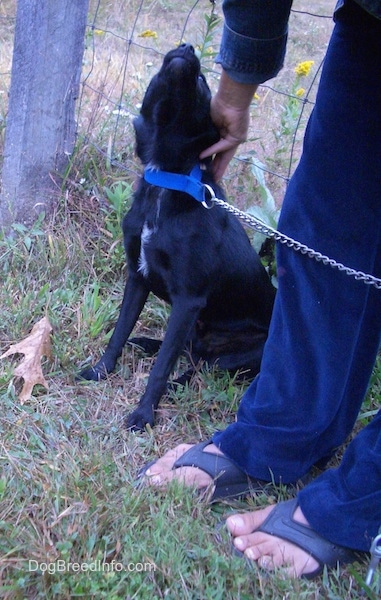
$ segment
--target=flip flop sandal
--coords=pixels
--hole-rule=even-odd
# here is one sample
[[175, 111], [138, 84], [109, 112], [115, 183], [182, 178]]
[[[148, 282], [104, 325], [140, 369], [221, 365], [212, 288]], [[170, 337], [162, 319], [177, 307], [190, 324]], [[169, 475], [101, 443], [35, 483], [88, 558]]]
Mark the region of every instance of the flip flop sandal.
[[[173, 465], [172, 471], [182, 467], [195, 467], [200, 469], [207, 473], [213, 480], [215, 488], [209, 501], [212, 503], [221, 500], [244, 497], [252, 493], [258, 493], [269, 489], [272, 483], [252, 478], [236, 466], [229, 458], [207, 452], [202, 452], [204, 448], [213, 442], [208, 440], [195, 445], [183, 454]], [[137, 485], [141, 485], [147, 471], [157, 460], [150, 462], [142, 468], [139, 472], [137, 480]], [[206, 487], [199, 491], [205, 491]]]
[[[303, 550], [316, 560], [319, 564], [318, 568], [312, 572], [301, 576], [306, 579], [312, 579], [321, 574], [325, 565], [329, 567], [336, 567], [338, 563], [349, 563], [354, 561], [358, 558], [357, 553], [347, 548], [332, 543], [322, 537], [311, 528], [294, 520], [293, 517], [295, 511], [298, 506], [297, 498], [277, 504], [259, 528], [254, 531], [262, 532], [277, 537], [294, 544]], [[244, 557], [243, 553], [234, 548], [235, 554]]]

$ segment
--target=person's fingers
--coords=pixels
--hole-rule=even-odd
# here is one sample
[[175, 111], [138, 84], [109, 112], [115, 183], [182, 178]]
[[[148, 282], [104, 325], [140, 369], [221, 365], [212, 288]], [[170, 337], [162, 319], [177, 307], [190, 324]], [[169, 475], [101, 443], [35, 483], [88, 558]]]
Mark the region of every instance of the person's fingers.
[[226, 152], [221, 154], [217, 154], [214, 159], [212, 167], [213, 169], [213, 174], [216, 180], [217, 181], [221, 180], [234, 154], [234, 150], [230, 152]]
[[219, 154], [229, 151], [233, 151], [234, 153], [240, 142], [233, 141], [222, 137], [219, 141], [201, 152], [200, 157], [201, 160], [208, 157]]
[[200, 155], [200, 160], [214, 155], [213, 164], [213, 173], [216, 180], [220, 180], [223, 176], [240, 143], [235, 141], [224, 139], [222, 138], [220, 141], [203, 151]]

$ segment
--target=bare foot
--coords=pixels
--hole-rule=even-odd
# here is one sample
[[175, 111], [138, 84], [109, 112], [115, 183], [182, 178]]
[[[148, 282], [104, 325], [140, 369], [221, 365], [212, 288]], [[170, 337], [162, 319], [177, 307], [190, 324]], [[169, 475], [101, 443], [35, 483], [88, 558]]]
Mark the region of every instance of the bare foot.
[[[212, 478], [204, 471], [196, 467], [182, 467], [172, 470], [172, 468], [177, 459], [193, 446], [190, 444], [182, 444], [168, 451], [149, 468], [145, 473], [147, 481], [150, 485], [159, 486], [165, 485], [174, 479], [182, 482], [187, 486], [193, 486], [198, 489], [207, 487], [214, 483]], [[224, 455], [213, 443], [204, 448], [203, 452], [219, 455]]]
[[[233, 545], [249, 559], [257, 562], [261, 568], [268, 570], [284, 567], [286, 575], [294, 578], [311, 573], [319, 567], [319, 563], [306, 552], [290, 542], [266, 533], [255, 531], [264, 521], [275, 506], [269, 506], [263, 509], [233, 515], [227, 518], [226, 525], [233, 537]], [[293, 516], [294, 520], [308, 526], [307, 521], [298, 505]]]

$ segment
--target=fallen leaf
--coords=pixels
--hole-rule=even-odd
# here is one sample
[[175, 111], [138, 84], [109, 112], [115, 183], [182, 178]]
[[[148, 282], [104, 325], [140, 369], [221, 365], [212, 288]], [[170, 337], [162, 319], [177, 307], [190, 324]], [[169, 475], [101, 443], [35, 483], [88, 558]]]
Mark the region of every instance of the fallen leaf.
[[16, 354], [24, 354], [24, 357], [19, 365], [14, 369], [14, 375], [23, 379], [24, 381], [23, 387], [19, 396], [20, 403], [23, 404], [31, 398], [34, 385], [39, 384], [48, 389], [48, 385], [43, 375], [41, 367], [41, 359], [43, 355], [51, 359], [51, 350], [50, 335], [52, 328], [47, 317], [44, 317], [33, 326], [30, 334], [19, 343], [12, 344], [8, 350], [0, 356], [0, 359]]

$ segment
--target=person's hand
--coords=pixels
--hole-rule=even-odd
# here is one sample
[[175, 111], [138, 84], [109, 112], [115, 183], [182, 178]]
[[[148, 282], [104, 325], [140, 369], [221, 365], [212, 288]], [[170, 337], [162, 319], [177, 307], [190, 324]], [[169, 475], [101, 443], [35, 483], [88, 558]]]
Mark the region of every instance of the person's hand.
[[211, 116], [213, 121], [220, 132], [221, 138], [218, 142], [203, 151], [200, 155], [200, 160], [215, 155], [213, 162], [213, 170], [216, 180], [221, 179], [230, 161], [234, 155], [239, 145], [247, 139], [247, 135], [250, 119], [250, 104], [257, 87], [256, 85], [242, 84], [236, 82], [229, 78], [224, 71], [222, 73], [218, 90], [211, 102]]
[[219, 141], [205, 150], [200, 155], [200, 160], [215, 155], [213, 161], [213, 172], [217, 181], [221, 179], [230, 161], [234, 155], [239, 145], [247, 139], [247, 135], [250, 117], [249, 108], [241, 110], [236, 108], [224, 105], [218, 101], [217, 95], [212, 99], [211, 106], [211, 113], [212, 119], [219, 131], [221, 137]]

